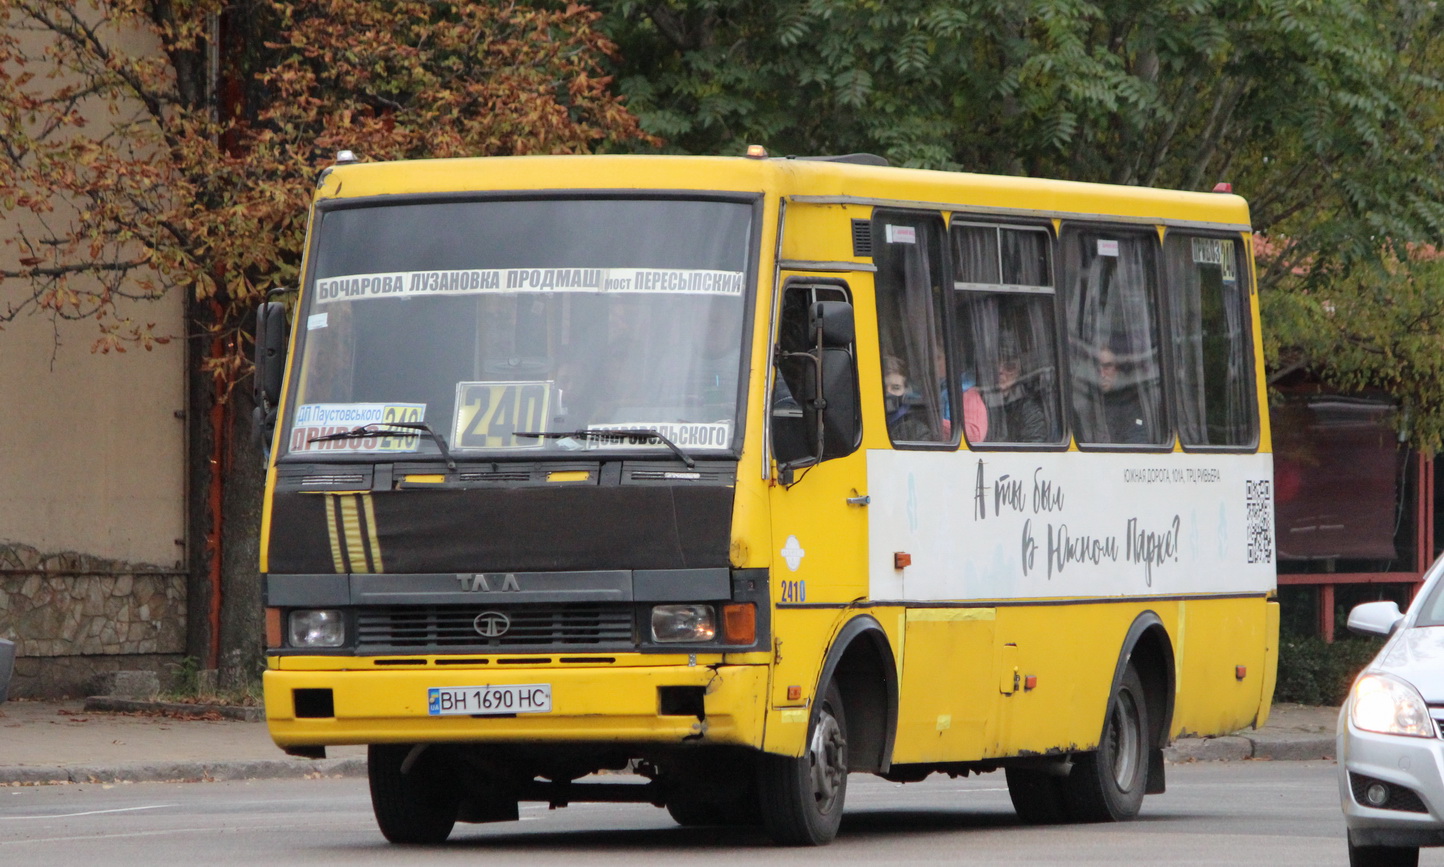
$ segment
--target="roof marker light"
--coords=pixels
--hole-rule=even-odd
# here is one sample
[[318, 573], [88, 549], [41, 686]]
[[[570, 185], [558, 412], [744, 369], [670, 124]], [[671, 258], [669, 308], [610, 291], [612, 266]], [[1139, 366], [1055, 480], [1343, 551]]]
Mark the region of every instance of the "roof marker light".
[[763, 146], [757, 144], [747, 145], [746, 156], [753, 159], [764, 159], [768, 157], [767, 149]]
[[1219, 182], [1213, 187], [1213, 192], [1218, 193], [1233, 193], [1232, 183], [1228, 182]]

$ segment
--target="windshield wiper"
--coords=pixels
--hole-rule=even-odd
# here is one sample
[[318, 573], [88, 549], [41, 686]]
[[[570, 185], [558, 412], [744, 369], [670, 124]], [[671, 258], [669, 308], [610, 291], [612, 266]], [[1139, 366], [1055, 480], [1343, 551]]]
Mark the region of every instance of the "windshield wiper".
[[670, 439], [655, 429], [638, 428], [636, 429], [594, 429], [554, 432], [512, 432], [517, 437], [547, 438], [558, 439], [572, 437], [587, 439], [627, 436], [655, 438], [667, 447], [691, 469], [696, 467], [696, 461], [692, 458]]
[[427, 424], [422, 422], [383, 422], [365, 424], [352, 429], [310, 438], [307, 443], [349, 439], [357, 439], [380, 435], [408, 437], [416, 437], [424, 434], [434, 441], [446, 462], [447, 468], [453, 470], [457, 467], [451, 455], [446, 441]]

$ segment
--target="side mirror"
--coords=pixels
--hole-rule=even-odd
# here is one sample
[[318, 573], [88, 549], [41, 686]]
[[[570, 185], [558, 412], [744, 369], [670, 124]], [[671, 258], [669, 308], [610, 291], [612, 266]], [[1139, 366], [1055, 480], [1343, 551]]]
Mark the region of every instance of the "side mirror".
[[254, 431], [263, 450], [268, 450], [276, 423], [285, 363], [286, 343], [286, 307], [284, 303], [268, 301], [258, 306], [256, 314], [256, 332], [254, 350], [254, 396], [256, 405]]
[[820, 411], [821, 443], [821, 460], [844, 456], [854, 451], [861, 437], [860, 404], [855, 366], [852, 355], [846, 348], [828, 347], [821, 350], [821, 375], [825, 407]]
[[1393, 600], [1385, 600], [1359, 604], [1352, 609], [1347, 619], [1347, 629], [1361, 635], [1390, 636], [1405, 618]]
[[817, 301], [810, 310], [809, 332], [815, 345], [814, 356], [817, 360], [817, 400], [811, 402], [816, 410], [814, 422], [817, 432], [817, 452], [820, 461], [852, 453], [860, 439], [861, 427], [856, 365], [850, 349], [855, 340], [855, 319], [852, 305], [844, 301]]
[[[790, 478], [793, 469], [849, 454], [856, 448], [861, 435], [860, 403], [855, 360], [850, 349], [855, 337], [853, 308], [848, 302], [819, 300], [806, 309], [809, 340], [812, 345], [808, 351], [782, 353], [778, 359], [779, 371], [788, 371], [778, 379], [772, 411], [774, 446], [784, 478]], [[795, 393], [786, 390], [787, 379], [797, 383]]]
[[825, 347], [846, 348], [855, 341], [855, 325], [852, 305], [844, 301], [817, 301], [810, 310], [810, 339], [816, 346]]

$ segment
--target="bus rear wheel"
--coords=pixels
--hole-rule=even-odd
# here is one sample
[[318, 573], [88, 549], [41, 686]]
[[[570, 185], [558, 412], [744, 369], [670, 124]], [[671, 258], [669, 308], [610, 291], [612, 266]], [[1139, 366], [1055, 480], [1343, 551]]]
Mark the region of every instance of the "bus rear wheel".
[[412, 758], [413, 745], [405, 744], [377, 744], [368, 746], [368, 774], [374, 814], [383, 836], [394, 844], [433, 844], [445, 841], [454, 827], [460, 804], [460, 789], [438, 750], [425, 748]]
[[1133, 666], [1129, 663], [1110, 698], [1106, 720], [1098, 750], [1077, 757], [1065, 782], [1070, 818], [1082, 822], [1100, 822], [1128, 820], [1137, 816], [1146, 790], [1148, 771], [1148, 708], [1141, 680]]
[[764, 825], [777, 844], [794, 846], [827, 844], [836, 836], [844, 807], [848, 770], [847, 727], [840, 692], [834, 684], [829, 684], [820, 701], [815, 703], [810, 720], [807, 746], [801, 758], [765, 754], [760, 757], [758, 785]]

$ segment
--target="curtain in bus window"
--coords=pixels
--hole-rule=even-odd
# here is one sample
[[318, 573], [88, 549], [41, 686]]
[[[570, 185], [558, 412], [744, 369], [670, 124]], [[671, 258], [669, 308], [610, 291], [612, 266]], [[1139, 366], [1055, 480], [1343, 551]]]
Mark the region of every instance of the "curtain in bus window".
[[1170, 233], [1165, 245], [1165, 263], [1171, 315], [1170, 330], [1178, 397], [1179, 431], [1185, 445], [1206, 446], [1250, 445], [1253, 440], [1252, 372], [1250, 363], [1246, 272], [1239, 267], [1241, 247], [1232, 239], [1209, 238]]
[[1143, 233], [1071, 229], [1065, 231], [1063, 274], [1073, 388], [1073, 413], [1075, 433], [1080, 442], [1099, 444], [1162, 444], [1167, 433], [1163, 409], [1156, 301], [1154, 237]]
[[951, 440], [952, 388], [948, 385], [942, 341], [942, 298], [938, 280], [941, 250], [937, 219], [917, 215], [879, 214], [874, 221], [876, 288], [883, 384], [889, 434], [894, 442], [945, 442]]
[[981, 401], [981, 424], [968, 417], [967, 432], [972, 442], [1029, 443], [1057, 443], [1062, 434], [1052, 278], [1048, 265], [1048, 236], [1044, 232], [954, 224], [953, 234], [956, 265], [954, 301], [959, 344], [957, 355], [964, 360], [961, 387], [965, 417], [973, 411], [971, 399]]

